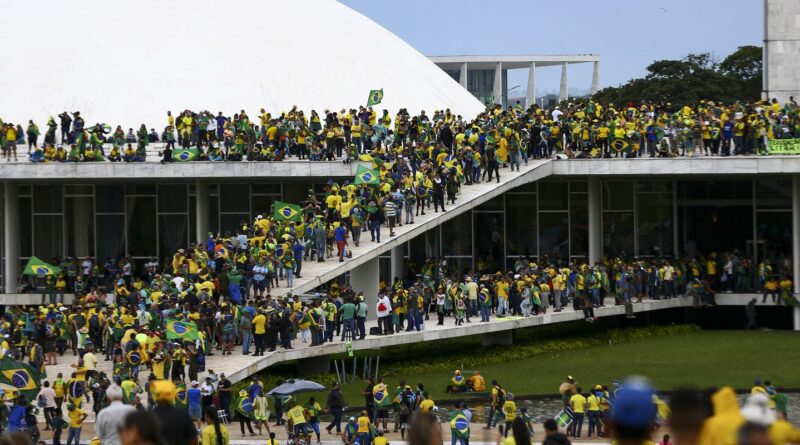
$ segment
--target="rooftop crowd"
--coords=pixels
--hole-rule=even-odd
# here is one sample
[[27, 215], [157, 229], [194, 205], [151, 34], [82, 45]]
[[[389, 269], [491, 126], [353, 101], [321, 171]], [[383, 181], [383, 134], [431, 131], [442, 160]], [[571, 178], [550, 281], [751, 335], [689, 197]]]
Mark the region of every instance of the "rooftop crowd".
[[[468, 170], [475, 164], [486, 168], [490, 157], [497, 156], [501, 162], [519, 165], [522, 159], [560, 157], [678, 157], [768, 154], [768, 140], [794, 138], [799, 132], [798, 107], [794, 99], [782, 105], [774, 99], [751, 103], [724, 104], [707, 101], [680, 106], [667, 103], [603, 104], [588, 100], [543, 108], [538, 105], [525, 109], [518, 103], [505, 109], [498, 105], [491, 106], [471, 120], [446, 110], [413, 115], [401, 108], [393, 117], [387, 110], [379, 112], [372, 107], [306, 113], [296, 108], [275, 115], [262, 109], [252, 117], [243, 110], [231, 116], [207, 111], [187, 110], [175, 115], [168, 111], [162, 130], [141, 124], [137, 130], [107, 123], [88, 124], [80, 112], [64, 112], [48, 119], [43, 139], [39, 125], [31, 120], [26, 124], [0, 121], [0, 145], [6, 160], [17, 159], [18, 146], [27, 146], [27, 157], [33, 162], [146, 161], [148, 144], [162, 143], [161, 162], [204, 160], [214, 161], [351, 160], [362, 157], [392, 161], [402, 158], [411, 163], [434, 159], [439, 152], [454, 157]], [[496, 154], [486, 154], [492, 147]]]

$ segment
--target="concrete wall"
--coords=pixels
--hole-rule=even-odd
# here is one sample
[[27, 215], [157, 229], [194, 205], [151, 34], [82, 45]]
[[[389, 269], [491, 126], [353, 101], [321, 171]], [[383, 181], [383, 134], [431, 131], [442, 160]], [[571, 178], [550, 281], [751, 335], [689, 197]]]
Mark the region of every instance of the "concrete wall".
[[764, 0], [765, 5], [764, 60], [764, 85], [765, 95], [769, 98], [776, 97], [783, 104], [790, 96], [794, 96], [796, 100], [800, 97], [800, 1], [794, 0]]

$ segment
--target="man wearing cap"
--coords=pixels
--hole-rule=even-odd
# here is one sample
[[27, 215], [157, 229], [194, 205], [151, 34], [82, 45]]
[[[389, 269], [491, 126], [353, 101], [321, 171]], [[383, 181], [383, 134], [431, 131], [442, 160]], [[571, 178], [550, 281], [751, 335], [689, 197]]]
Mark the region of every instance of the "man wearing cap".
[[654, 428], [656, 421], [657, 407], [653, 401], [654, 391], [645, 382], [637, 380], [628, 380], [616, 394], [611, 412], [610, 430], [612, 441], [620, 445], [639, 445], [650, 439], [650, 433]]

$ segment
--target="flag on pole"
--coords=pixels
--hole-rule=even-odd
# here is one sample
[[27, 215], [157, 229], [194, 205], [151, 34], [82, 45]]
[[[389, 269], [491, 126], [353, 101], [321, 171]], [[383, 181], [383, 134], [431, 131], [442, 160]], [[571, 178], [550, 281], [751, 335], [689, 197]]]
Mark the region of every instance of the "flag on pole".
[[198, 159], [200, 154], [199, 149], [195, 148], [191, 148], [187, 149], [175, 149], [173, 155], [173, 160], [180, 162], [194, 161]]
[[382, 88], [378, 90], [371, 90], [369, 94], [368, 103], [367, 101], [367, 106], [371, 106], [376, 105], [381, 103], [384, 95], [383, 90]]
[[32, 256], [28, 261], [23, 272], [23, 275], [35, 275], [39, 276], [52, 275], [58, 274], [61, 272], [60, 268], [49, 264], [41, 260], [35, 256]]
[[380, 177], [379, 173], [375, 170], [366, 168], [362, 165], [359, 165], [355, 176], [355, 185], [359, 185], [363, 184], [370, 185], [380, 185]]
[[197, 325], [192, 322], [176, 320], [177, 319], [168, 319], [166, 325], [167, 338], [170, 340], [180, 339], [178, 340], [197, 340], [199, 337], [199, 333]]
[[302, 210], [300, 206], [279, 201], [276, 201], [274, 207], [274, 217], [276, 221], [287, 221], [302, 222]]
[[40, 377], [38, 371], [29, 365], [12, 359], [6, 356], [0, 360], [0, 386], [7, 391], [11, 390], [16, 391], [23, 395], [29, 401], [33, 401], [39, 392], [40, 388]]

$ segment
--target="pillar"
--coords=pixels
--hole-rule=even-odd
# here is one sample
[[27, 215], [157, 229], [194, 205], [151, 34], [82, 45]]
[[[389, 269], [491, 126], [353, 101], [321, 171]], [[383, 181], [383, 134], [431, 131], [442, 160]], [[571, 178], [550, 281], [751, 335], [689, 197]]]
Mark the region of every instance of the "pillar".
[[568, 63], [563, 61], [562, 66], [561, 79], [560, 84], [559, 101], [564, 101], [568, 99]]
[[494, 81], [493, 86], [493, 104], [502, 104], [503, 97], [502, 76], [502, 63], [498, 61], [495, 65]]
[[528, 76], [526, 96], [526, 107], [528, 108], [534, 105], [536, 100], [535, 93], [535, 79], [536, 63], [532, 61], [530, 64]]
[[468, 90], [468, 66], [467, 62], [462, 62], [461, 64], [459, 76], [459, 82], [460, 84], [463, 88]]
[[379, 259], [376, 257], [363, 264], [356, 267], [350, 271], [350, 287], [356, 294], [363, 292], [368, 309], [367, 320], [376, 320], [376, 308], [378, 296], [380, 276], [379, 273]]
[[481, 335], [481, 342], [483, 347], [495, 345], [513, 345], [513, 330], [505, 330], [499, 331], [486, 333]]
[[597, 93], [599, 89], [599, 61], [595, 61], [593, 64], [593, 71], [591, 89], [591, 95], [593, 95]]
[[4, 186], [4, 207], [3, 211], [4, 223], [4, 246], [5, 268], [4, 272], [5, 284], [5, 293], [11, 294], [16, 292], [20, 269], [19, 265], [20, 247], [19, 203], [18, 198], [18, 187], [17, 183], [10, 181], [5, 181]]
[[602, 254], [602, 242], [601, 231], [602, 227], [601, 208], [601, 182], [599, 177], [589, 177], [588, 182], [588, 214], [589, 218], [588, 222], [589, 226], [589, 264], [592, 265], [599, 261]]
[[[792, 269], [793, 275], [792, 277], [794, 289], [793, 290], [796, 295], [800, 290], [800, 175], [793, 175], [792, 180], [792, 234], [793, 254]], [[800, 331], [800, 307], [796, 306], [793, 309], [793, 327], [795, 331]]]
[[392, 283], [395, 277], [403, 278], [405, 270], [404, 259], [406, 248], [406, 244], [402, 244], [398, 246], [391, 249], [391, 277]]
[[207, 181], [198, 180], [196, 183], [196, 241], [203, 243], [207, 240], [207, 234], [209, 231], [209, 223], [210, 219], [209, 214], [209, 185]]

